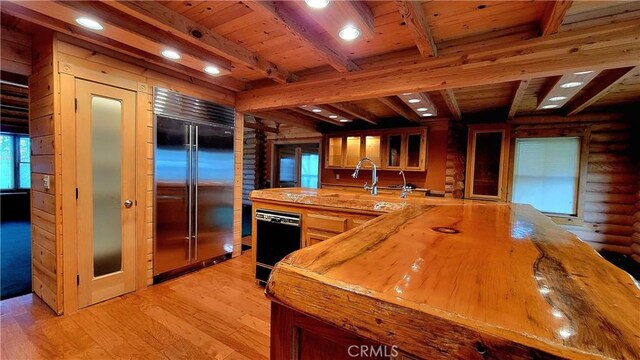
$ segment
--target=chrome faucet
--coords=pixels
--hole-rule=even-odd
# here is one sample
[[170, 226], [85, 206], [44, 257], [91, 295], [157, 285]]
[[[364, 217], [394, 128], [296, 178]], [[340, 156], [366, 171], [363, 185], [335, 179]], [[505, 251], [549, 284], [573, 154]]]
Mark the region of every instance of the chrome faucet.
[[368, 157], [363, 157], [357, 164], [355, 170], [352, 175], [353, 178], [357, 178], [359, 172], [362, 165], [363, 161], [369, 161], [372, 165], [372, 182], [371, 186], [368, 186], [368, 183], [365, 183], [364, 188], [366, 190], [370, 190], [371, 195], [374, 196], [378, 194], [377, 187], [377, 180], [378, 182], [377, 173], [377, 167], [373, 160]]
[[408, 193], [412, 191], [411, 187], [407, 186], [406, 179], [403, 170], [400, 170], [399, 174], [402, 175], [403, 179], [403, 184], [401, 194], [401, 198], [406, 198], [408, 194]]

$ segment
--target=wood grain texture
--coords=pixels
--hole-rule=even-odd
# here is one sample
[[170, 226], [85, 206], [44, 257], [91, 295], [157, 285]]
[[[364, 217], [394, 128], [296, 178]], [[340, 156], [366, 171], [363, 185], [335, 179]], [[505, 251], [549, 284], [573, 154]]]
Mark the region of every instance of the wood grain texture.
[[603, 97], [612, 90], [613, 87], [631, 73], [636, 68], [632, 67], [627, 67], [625, 68], [613, 69], [606, 72], [603, 77], [600, 77], [595, 80], [593, 84], [575, 99], [571, 101], [567, 110], [567, 116], [572, 116], [577, 114]]
[[561, 0], [557, 1], [550, 1], [548, 2], [540, 22], [540, 32], [542, 36], [549, 35], [553, 34], [558, 32], [566, 14], [573, 2], [568, 0]]
[[425, 17], [425, 12], [422, 7], [421, 2], [406, 0], [396, 0], [395, 2], [402, 18], [410, 30], [417, 47], [423, 57], [437, 56], [437, 49], [427, 21]]
[[60, 317], [51, 313], [43, 302], [33, 295], [27, 295], [0, 302], [2, 313], [2, 344], [0, 356], [4, 359], [65, 359], [76, 358], [99, 359], [244, 359], [265, 360], [269, 358], [270, 305], [264, 294], [264, 290], [251, 281], [250, 252], [244, 255], [136, 293], [121, 297]]
[[[479, 357], [479, 348], [485, 357], [536, 358], [635, 358], [640, 356], [640, 345], [637, 341], [638, 322], [627, 315], [636, 312], [639, 304], [640, 290], [628, 275], [600, 257], [589, 247], [528, 205], [477, 202], [452, 204], [446, 205], [408, 205], [322, 243], [292, 253], [275, 267], [267, 287], [267, 294], [273, 300], [292, 309], [381, 344], [398, 345], [402, 351], [426, 359]], [[455, 228], [456, 234], [439, 233], [437, 228]]]
[[525, 92], [529, 84], [530, 80], [522, 80], [517, 83], [516, 89], [512, 97], [508, 113], [508, 118], [513, 118], [517, 112], [520, 103], [525, 94]]

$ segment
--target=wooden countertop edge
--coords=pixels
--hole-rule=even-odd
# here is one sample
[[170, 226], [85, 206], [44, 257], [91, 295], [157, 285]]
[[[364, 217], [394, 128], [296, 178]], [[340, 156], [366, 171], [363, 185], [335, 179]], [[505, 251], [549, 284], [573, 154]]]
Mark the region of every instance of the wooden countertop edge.
[[[401, 351], [427, 359], [467, 359], [479, 356], [477, 348], [483, 348], [488, 353], [509, 353], [512, 359], [531, 358], [533, 348], [539, 359], [610, 359], [604, 356], [545, 342], [535, 337], [457, 316], [425, 305], [421, 305], [403, 299], [401, 306], [390, 299], [388, 295], [370, 291], [332, 279], [328, 281], [326, 277], [281, 261], [274, 268], [265, 291], [266, 296], [273, 301], [324, 322], [379, 343], [398, 346]], [[314, 296], [315, 302], [308, 302], [310, 292]], [[383, 324], [395, 324], [390, 328]], [[443, 344], [443, 339], [450, 340]]]
[[269, 204], [282, 205], [284, 204], [296, 207], [301, 207], [318, 210], [333, 211], [338, 211], [347, 212], [366, 215], [373, 215], [380, 216], [385, 214], [389, 212], [383, 211], [370, 210], [358, 209], [354, 209], [350, 207], [312, 204], [302, 203], [291, 201], [280, 200], [259, 198], [251, 198], [252, 202], [259, 203], [265, 203]]

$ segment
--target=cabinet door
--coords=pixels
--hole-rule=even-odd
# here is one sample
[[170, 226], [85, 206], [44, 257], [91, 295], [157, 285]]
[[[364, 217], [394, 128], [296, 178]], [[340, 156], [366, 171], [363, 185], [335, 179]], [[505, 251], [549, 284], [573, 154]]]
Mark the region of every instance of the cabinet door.
[[426, 167], [426, 131], [412, 132], [406, 134], [405, 149], [405, 161], [403, 170], [410, 171], [424, 171]]
[[[364, 156], [369, 157], [378, 166], [382, 166], [381, 160], [381, 156], [382, 152], [381, 147], [381, 136], [365, 136], [363, 144], [364, 148]], [[367, 168], [368, 169], [372, 168], [370, 163], [367, 162], [363, 164], [363, 168]]]
[[469, 183], [467, 184], [466, 197], [470, 198], [491, 199], [504, 200], [505, 190], [507, 152], [508, 150], [508, 136], [507, 129], [471, 129], [469, 133], [468, 156], [469, 161], [467, 167], [468, 178]]
[[329, 137], [327, 143], [327, 148], [326, 167], [338, 168], [342, 168], [344, 163], [343, 137]]
[[345, 167], [351, 168], [356, 166], [358, 162], [362, 157], [361, 148], [361, 144], [362, 138], [359, 136], [347, 136], [346, 139], [346, 156]]
[[386, 137], [385, 158], [384, 168], [389, 169], [401, 169], [402, 164], [403, 150], [402, 141], [403, 143], [403, 136], [400, 134], [393, 134]]

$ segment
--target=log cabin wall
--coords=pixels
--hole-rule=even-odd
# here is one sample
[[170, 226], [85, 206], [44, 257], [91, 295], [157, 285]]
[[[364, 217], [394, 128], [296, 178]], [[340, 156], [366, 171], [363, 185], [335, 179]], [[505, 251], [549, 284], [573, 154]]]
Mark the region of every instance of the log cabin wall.
[[[33, 49], [32, 74], [29, 79], [29, 118], [31, 145], [31, 215], [32, 267], [32, 291], [58, 314], [63, 312], [62, 234], [61, 189], [59, 177], [61, 167], [59, 155], [60, 122], [57, 113], [58, 108], [54, 100], [54, 79], [56, 75], [54, 69], [55, 58], [53, 33], [45, 31], [33, 37]], [[45, 177], [49, 177], [50, 188], [45, 188], [44, 182]]]
[[[636, 211], [635, 215], [636, 221], [633, 226], [634, 232], [632, 236], [632, 241], [630, 246], [631, 258], [635, 260], [636, 262], [640, 263], [640, 179], [637, 185], [636, 199], [637, 197], [636, 207]], [[639, 174], [639, 180], [640, 178], [640, 172]]]
[[464, 190], [465, 182], [467, 134], [466, 129], [459, 121], [450, 121], [448, 130], [446, 164], [445, 191], [445, 197], [461, 198], [464, 197]]
[[634, 148], [639, 139], [633, 137], [633, 119], [619, 116], [603, 115], [588, 115], [584, 117], [555, 124], [547, 123], [554, 120], [540, 118], [528, 124], [521, 124], [512, 126], [512, 137], [519, 131], [537, 127], [541, 129], [562, 128], [570, 129], [580, 127], [586, 128], [590, 133], [586, 174], [586, 183], [578, 199], [582, 205], [583, 215], [582, 219], [554, 218], [562, 226], [578, 236], [596, 250], [602, 250], [628, 254], [632, 253], [632, 237], [638, 214], [638, 162], [637, 153]]
[[[138, 82], [137, 116], [143, 118], [144, 131], [137, 129], [137, 146], [144, 143], [146, 160], [143, 166], [138, 162], [136, 172], [144, 178], [144, 197], [139, 197], [136, 223], [138, 244], [144, 238], [144, 246], [137, 246], [136, 290], [153, 283], [153, 169], [154, 135], [152, 105], [152, 86], [159, 86], [200, 98], [229, 106], [234, 105], [234, 96], [232, 92], [219, 91], [191, 83], [188, 78], [181, 79], [148, 69], [138, 60], [121, 57], [115, 59], [110, 52], [94, 45], [74, 40], [59, 34], [49, 33], [45, 36], [40, 33], [34, 37], [33, 50], [33, 73], [30, 79], [30, 122], [32, 145], [32, 217], [33, 291], [40, 297], [58, 314], [75, 310], [63, 304], [63, 289], [67, 282], [75, 284], [75, 273], [64, 279], [63, 249], [62, 218], [62, 185], [60, 179], [62, 168], [60, 123], [61, 123], [60, 105], [61, 101], [59, 64], [67, 64], [73, 67], [80, 67], [101, 75], [107, 84], [111, 77]], [[242, 147], [242, 124], [236, 127], [236, 165], [241, 167]], [[234, 256], [240, 253], [240, 226], [234, 226]], [[234, 207], [237, 199], [241, 199], [241, 171], [234, 182], [238, 196], [234, 196]], [[42, 187], [44, 175], [50, 176], [51, 188], [47, 190]], [[240, 223], [240, 212], [234, 210], [234, 223]]]

